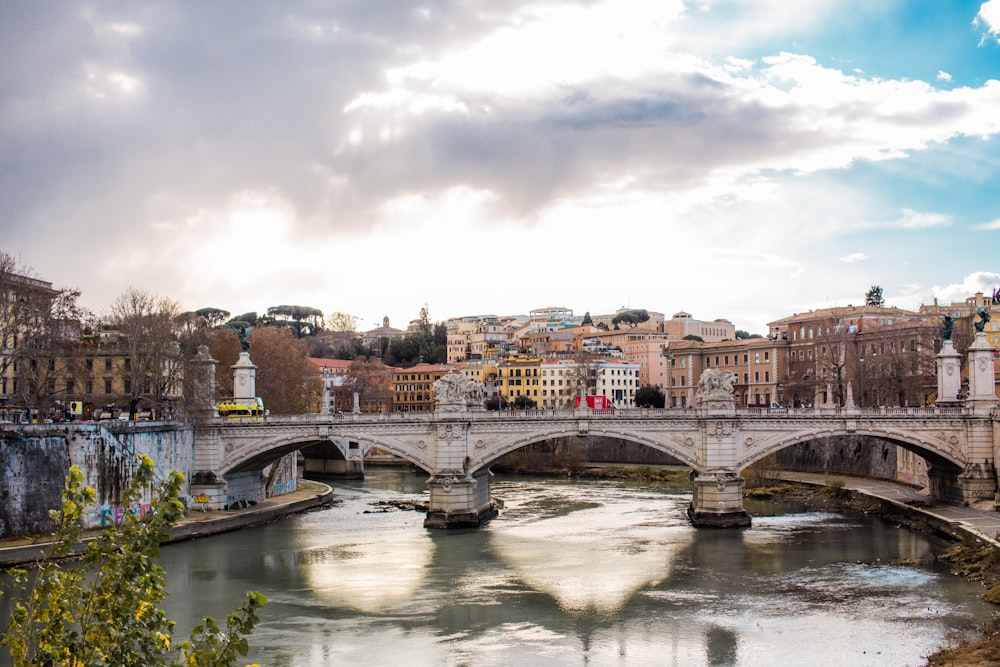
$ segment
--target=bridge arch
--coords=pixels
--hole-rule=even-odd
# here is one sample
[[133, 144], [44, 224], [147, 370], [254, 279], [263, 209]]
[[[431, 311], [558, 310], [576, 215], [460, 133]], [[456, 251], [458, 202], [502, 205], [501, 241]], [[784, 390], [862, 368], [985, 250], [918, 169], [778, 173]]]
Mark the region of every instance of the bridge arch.
[[293, 434], [255, 440], [248, 445], [241, 447], [233, 447], [231, 452], [227, 452], [219, 471], [223, 476], [234, 473], [258, 470], [286, 455], [307, 447], [327, 444], [337, 448], [336, 440], [354, 441], [365, 443], [369, 447], [376, 446], [389, 452], [430, 473], [431, 466], [426, 457], [412, 452], [413, 446], [398, 442], [393, 438], [381, 437], [368, 433], [337, 432], [336, 437]]
[[[607, 428], [592, 424], [586, 435], [590, 436], [614, 438], [642, 445], [667, 454], [694, 470], [699, 470], [701, 466], [693, 446], [683, 438], [669, 433], [654, 434], [618, 428]], [[470, 472], [477, 472], [490, 466], [503, 456], [533, 444], [559, 438], [573, 438], [581, 436], [577, 425], [561, 424], [552, 428], [521, 434], [513, 434], [488, 448], [470, 460]]]
[[755, 450], [741, 461], [738, 467], [739, 472], [769, 455], [796, 445], [832, 437], [855, 436], [874, 438], [899, 446], [924, 458], [930, 465], [949, 469], [962, 470], [969, 463], [958, 447], [941, 441], [933, 441], [929, 438], [917, 438], [913, 432], [902, 432], [889, 429], [860, 428], [849, 432], [848, 430], [801, 433], [790, 434]]

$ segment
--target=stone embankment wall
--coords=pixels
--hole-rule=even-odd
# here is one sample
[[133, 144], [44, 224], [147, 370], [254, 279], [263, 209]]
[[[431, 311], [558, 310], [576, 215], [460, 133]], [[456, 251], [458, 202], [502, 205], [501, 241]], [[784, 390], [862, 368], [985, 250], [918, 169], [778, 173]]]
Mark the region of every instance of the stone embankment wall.
[[854, 435], [823, 438], [793, 446], [775, 453], [775, 464], [778, 468], [798, 471], [826, 473], [869, 477], [897, 481], [920, 486], [927, 485], [926, 466], [922, 459], [883, 439], [867, 436]]
[[589, 436], [575, 439], [582, 445], [584, 456], [589, 463], [616, 463], [646, 465], [685, 465], [668, 454], [641, 444], [620, 439], [601, 436]]
[[[85, 527], [99, 527], [120, 518], [123, 514], [122, 495], [127, 488], [137, 455], [148, 455], [155, 463], [155, 474], [158, 482], [175, 469], [190, 480], [193, 473], [193, 451], [194, 435], [192, 427], [172, 422], [130, 422], [126, 423], [89, 423], [66, 425], [11, 426], [0, 431], [0, 464], [4, 473], [0, 482], [0, 540], [50, 533], [55, 526], [48, 517], [49, 510], [60, 507], [61, 496], [69, 466], [76, 465], [84, 472], [86, 485], [96, 489], [96, 503], [85, 518]], [[295, 457], [290, 454], [264, 470], [234, 474], [228, 478], [227, 507], [245, 507], [271, 496], [292, 492], [297, 489]], [[197, 507], [197, 499], [185, 495], [182, 499], [191, 507]]]

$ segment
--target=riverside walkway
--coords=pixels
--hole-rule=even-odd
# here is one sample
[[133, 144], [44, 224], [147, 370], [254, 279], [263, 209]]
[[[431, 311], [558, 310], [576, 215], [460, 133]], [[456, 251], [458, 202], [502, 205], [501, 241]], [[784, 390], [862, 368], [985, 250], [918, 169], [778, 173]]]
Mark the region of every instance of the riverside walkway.
[[[220, 511], [209, 510], [202, 511], [196, 507], [189, 508], [187, 513], [171, 530], [171, 542], [195, 539], [252, 526], [265, 524], [285, 516], [330, 504], [333, 500], [333, 491], [328, 485], [315, 481], [300, 479], [296, 491], [267, 499], [245, 509]], [[0, 540], [0, 568], [37, 561], [45, 556], [51, 544], [46, 535], [30, 538]], [[84, 533], [84, 542], [101, 532], [99, 528]]]

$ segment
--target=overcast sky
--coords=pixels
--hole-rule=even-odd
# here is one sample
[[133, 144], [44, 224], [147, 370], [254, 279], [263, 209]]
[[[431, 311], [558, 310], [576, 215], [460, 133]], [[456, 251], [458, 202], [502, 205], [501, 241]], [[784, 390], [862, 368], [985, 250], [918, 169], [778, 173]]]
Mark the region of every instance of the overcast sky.
[[0, 2], [0, 246], [58, 287], [79, 287], [85, 305], [99, 314], [130, 285], [178, 301], [185, 310], [214, 306], [237, 314], [289, 303], [354, 314], [366, 330], [386, 316], [401, 329], [427, 303], [433, 321], [470, 314], [513, 314], [554, 305], [602, 315], [622, 306], [732, 321], [738, 328], [765, 334], [767, 322], [807, 309], [862, 303], [870, 285], [881, 285], [888, 305], [911, 308], [1000, 286], [1000, 0], [832, 0], [608, 1], [430, 0], [76, 2], [35, 0]]

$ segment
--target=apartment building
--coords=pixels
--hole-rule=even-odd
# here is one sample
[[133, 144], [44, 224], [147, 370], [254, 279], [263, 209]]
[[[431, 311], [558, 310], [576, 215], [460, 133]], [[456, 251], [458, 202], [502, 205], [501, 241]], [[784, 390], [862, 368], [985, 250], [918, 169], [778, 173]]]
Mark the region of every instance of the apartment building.
[[587, 387], [587, 370], [585, 364], [572, 359], [560, 359], [549, 361], [543, 361], [540, 366], [540, 399], [538, 406], [545, 409], [556, 409], [572, 407], [576, 396], [580, 394], [581, 388]]
[[500, 396], [506, 403], [514, 403], [520, 398], [530, 399], [536, 406], [540, 405], [541, 393], [541, 366], [544, 360], [540, 357], [530, 356], [516, 356], [497, 363], [497, 389]]
[[796, 405], [820, 402], [841, 405], [845, 403], [849, 386], [855, 403], [863, 407], [878, 406], [913, 406], [933, 404], [936, 400], [936, 356], [941, 347], [942, 327], [939, 318], [898, 308], [850, 305], [816, 310], [794, 315], [769, 323], [770, 339], [786, 343], [788, 347], [788, 378], [784, 389], [790, 403]]
[[640, 368], [638, 364], [628, 363], [621, 360], [608, 359], [598, 362], [595, 375], [594, 394], [609, 397], [617, 408], [627, 408], [635, 406], [635, 394], [640, 385]]
[[488, 359], [495, 359], [506, 354], [511, 346], [511, 333], [513, 329], [510, 318], [501, 318], [494, 315], [480, 315], [449, 319], [445, 323], [447, 330], [447, 363], [458, 364], [469, 361]]
[[734, 388], [734, 399], [738, 407], [768, 406], [773, 402], [784, 405], [786, 398], [784, 388], [787, 377], [787, 346], [781, 341], [765, 338], [745, 339], [710, 343], [688, 340], [671, 340], [664, 350], [668, 371], [667, 387], [664, 391], [668, 407], [693, 407], [701, 374], [709, 368], [733, 372], [736, 377]]
[[735, 326], [726, 319], [719, 319], [709, 322], [694, 319], [690, 313], [680, 311], [672, 316], [670, 320], [664, 323], [663, 331], [673, 338], [681, 340], [688, 336], [696, 336], [707, 342], [717, 342], [736, 339]]

